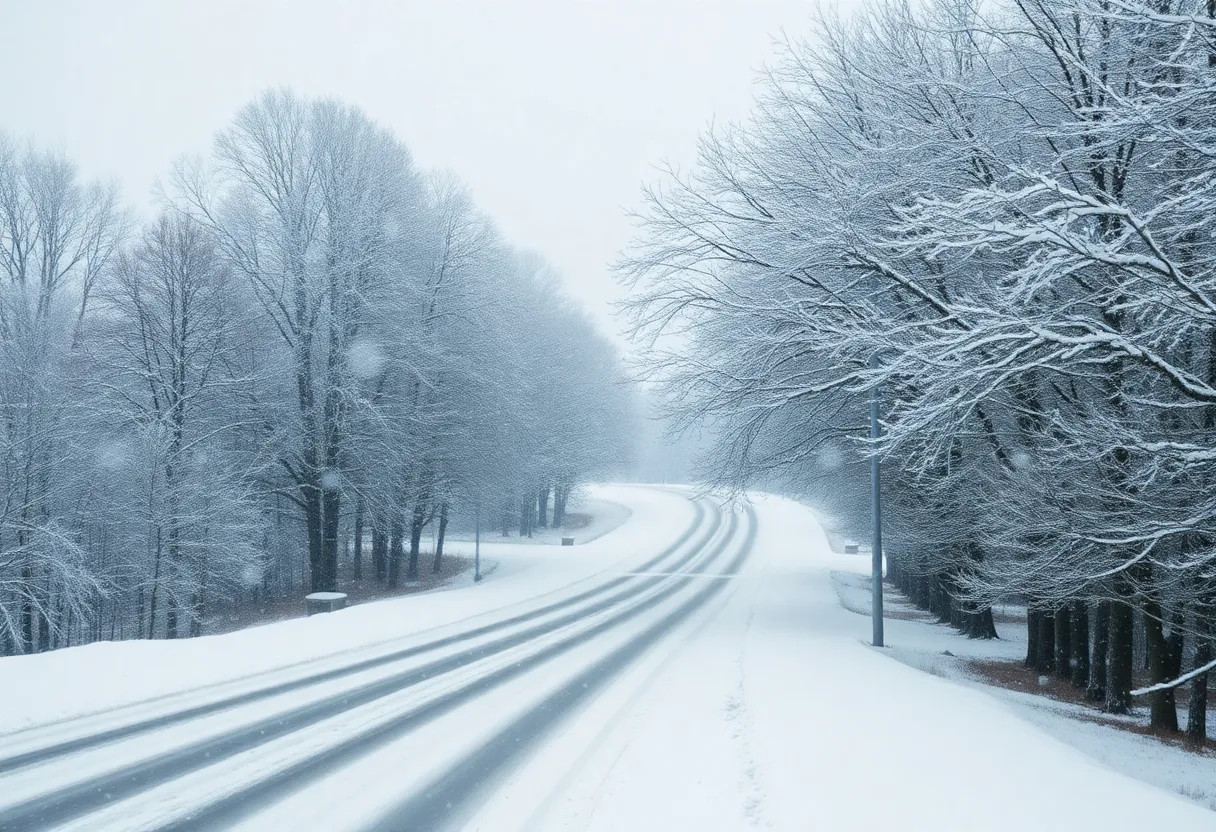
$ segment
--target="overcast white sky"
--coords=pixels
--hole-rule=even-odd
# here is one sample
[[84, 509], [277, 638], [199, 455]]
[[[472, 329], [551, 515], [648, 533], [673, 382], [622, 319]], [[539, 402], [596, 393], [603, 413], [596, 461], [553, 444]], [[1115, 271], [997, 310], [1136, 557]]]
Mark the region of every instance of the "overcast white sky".
[[0, 130], [63, 147], [89, 176], [118, 178], [130, 203], [146, 208], [154, 179], [180, 154], [202, 152], [240, 106], [268, 87], [286, 84], [307, 95], [335, 95], [358, 105], [404, 138], [423, 167], [449, 167], [465, 179], [512, 243], [542, 252], [564, 274], [571, 293], [582, 300], [609, 332], [617, 331], [607, 304], [621, 294], [607, 268], [632, 233], [623, 209], [636, 204], [641, 186], [661, 160], [691, 161], [697, 134], [712, 120], [742, 119], [749, 109], [756, 72], [772, 54], [775, 35], [804, 33], [814, 6], [807, 0], [189, 0], [0, 0]]

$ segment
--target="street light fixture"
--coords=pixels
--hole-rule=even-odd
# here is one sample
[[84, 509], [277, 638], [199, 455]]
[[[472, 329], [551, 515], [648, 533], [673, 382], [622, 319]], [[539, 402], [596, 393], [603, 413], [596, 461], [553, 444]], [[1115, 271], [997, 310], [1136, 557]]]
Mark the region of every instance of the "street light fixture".
[[[876, 647], [884, 646], [883, 595], [882, 514], [881, 510], [880, 461], [875, 446], [871, 456], [871, 487], [872, 531], [873, 535], [871, 572], [872, 576], [872, 644]], [[876, 444], [881, 435], [879, 421], [879, 386], [876, 380], [870, 390], [870, 439]], [[870, 369], [878, 369], [878, 356], [876, 352], [869, 360]]]

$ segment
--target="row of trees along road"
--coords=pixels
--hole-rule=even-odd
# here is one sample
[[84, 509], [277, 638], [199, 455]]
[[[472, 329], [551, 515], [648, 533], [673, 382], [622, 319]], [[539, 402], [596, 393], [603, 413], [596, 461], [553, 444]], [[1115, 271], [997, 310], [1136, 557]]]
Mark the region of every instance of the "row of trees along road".
[[[640, 236], [621, 268], [636, 288], [633, 310], [639, 333], [656, 341], [650, 371], [663, 382], [678, 427], [707, 421], [716, 440], [707, 474], [728, 487], [767, 481], [815, 496], [860, 537], [869, 529], [864, 456], [878, 452], [885, 463], [889, 576], [913, 596], [974, 637], [995, 637], [990, 605], [1001, 598], [1028, 602], [1029, 664], [1065, 676], [1111, 712], [1126, 712], [1142, 694], [1160, 731], [1178, 731], [1176, 690], [1188, 686], [1190, 737], [1203, 739], [1216, 600], [1216, 8], [1215, 0], [931, 0], [915, 3], [888, 0], [850, 18], [821, 17], [810, 40], [786, 43], [782, 58], [765, 76], [752, 120], [704, 135], [695, 173], [672, 173], [650, 191]], [[886, 434], [879, 444], [864, 442], [868, 390], [881, 387]]]
[[[31, 652], [100, 639], [198, 635], [215, 611], [316, 590], [338, 590], [340, 561], [354, 579], [367, 573], [392, 586], [441, 566], [443, 537], [458, 515], [470, 527], [476, 512], [522, 529], [560, 522], [572, 488], [626, 460], [634, 408], [631, 390], [621, 382], [614, 349], [558, 290], [556, 277], [542, 260], [511, 250], [453, 176], [419, 172], [402, 142], [352, 106], [275, 91], [246, 106], [218, 136], [211, 158], [180, 162], [166, 182], [160, 216], [138, 228], [112, 188], [82, 182], [67, 159], [5, 139], [0, 154], [0, 654]], [[432, 564], [418, 563], [425, 529], [438, 535]]]

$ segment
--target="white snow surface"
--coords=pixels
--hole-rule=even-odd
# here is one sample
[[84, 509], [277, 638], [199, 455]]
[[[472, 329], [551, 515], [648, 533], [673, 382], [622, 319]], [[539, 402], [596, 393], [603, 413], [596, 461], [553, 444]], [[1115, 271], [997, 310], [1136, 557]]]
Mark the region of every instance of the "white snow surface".
[[[469, 573], [436, 590], [351, 607], [333, 613], [272, 623], [234, 632], [188, 640], [102, 642], [35, 655], [0, 658], [0, 736], [17, 730], [61, 721], [172, 694], [228, 683], [253, 682], [265, 673], [325, 657], [351, 656], [352, 652], [414, 635], [421, 641], [445, 627], [463, 626], [478, 616], [501, 614], [625, 563], [657, 552], [678, 538], [694, 520], [694, 506], [675, 490], [623, 485], [588, 487], [586, 505], [598, 514], [587, 535], [596, 539], [573, 548], [553, 545], [545, 539], [532, 543], [497, 539], [491, 531], [482, 535], [481, 552], [486, 579], [475, 586]], [[472, 555], [473, 542], [457, 539], [444, 546], [450, 554]]]
[[[1024, 707], [973, 685], [942, 678], [899, 661], [923, 632], [902, 621], [888, 631], [895, 650], [870, 648], [868, 619], [843, 607], [832, 571], [864, 572], [868, 559], [833, 553], [811, 510], [788, 499], [756, 495], [758, 538], [743, 571], [733, 577], [715, 568], [702, 575], [725, 589], [516, 761], [483, 801], [458, 815], [467, 830], [951, 830], [1216, 829], [1216, 813], [1136, 778], [1135, 766], [1123, 760], [1122, 774], [1085, 751], [1085, 743], [1065, 743]], [[0, 661], [0, 730], [41, 723], [210, 684], [238, 684], [258, 671], [361, 650], [391, 638], [425, 640], [593, 577], [626, 572], [676, 539], [693, 521], [692, 503], [670, 490], [614, 485], [595, 493], [630, 510], [629, 521], [584, 547], [501, 545], [493, 551], [499, 567], [483, 585], [469, 584], [220, 636], [180, 642], [106, 644]], [[563, 659], [515, 679], [250, 818], [246, 828], [323, 828], [370, 819], [372, 798], [428, 782], [574, 673], [568, 665], [594, 665], [604, 647], [591, 642]], [[336, 726], [377, 717], [375, 711], [409, 705], [387, 701], [332, 718]], [[129, 811], [155, 814], [154, 798], [174, 802], [175, 785], [165, 783], [157, 795], [132, 800]], [[246, 752], [250, 765], [296, 753], [287, 737], [281, 747]], [[604, 636], [609, 646], [645, 626], [645, 616]], [[367, 805], [340, 812], [334, 795], [367, 794]], [[128, 828], [134, 814], [116, 814], [111, 827], [83, 821], [79, 828]], [[220, 762], [213, 783], [218, 790], [229, 766]], [[325, 742], [324, 729], [308, 741]]]
[[[996, 641], [973, 640], [962, 637], [951, 627], [933, 622], [931, 617], [896, 595], [887, 594], [886, 608], [911, 614], [913, 620], [887, 619], [886, 624], [887, 643], [892, 656], [911, 666], [976, 689], [1005, 701], [1021, 716], [1053, 736], [1115, 770], [1186, 797], [1207, 808], [1216, 811], [1216, 755], [1201, 757], [1182, 747], [1096, 720], [1094, 712], [1085, 706], [1030, 693], [993, 686], [975, 677], [966, 661], [972, 659], [1022, 660], [1027, 652], [1025, 621], [1007, 621], [998, 615], [996, 625], [1000, 639]], [[834, 577], [838, 594], [845, 607], [867, 616], [870, 600], [868, 576], [837, 572]], [[1147, 702], [1140, 700], [1133, 717], [1105, 717], [1112, 722], [1119, 721], [1142, 725], [1147, 723]], [[1009, 607], [1009, 611], [1024, 616], [1024, 610]], [[1185, 709], [1180, 709], [1180, 718], [1185, 720]]]
[[912, 668], [869, 646], [870, 621], [841, 607], [830, 572], [867, 570], [868, 559], [833, 553], [811, 510], [787, 499], [757, 496], [760, 533], [754, 555], [729, 597], [666, 646], [666, 653], [638, 666], [498, 790], [465, 829], [716, 830], [770, 829], [793, 830], [1122, 830], [1216, 828], [1216, 813], [1111, 768], [1044, 731], [1021, 710], [992, 695]]
[[314, 592], [305, 596], [307, 600], [327, 601], [340, 600], [347, 597], [346, 593], [336, 592]]

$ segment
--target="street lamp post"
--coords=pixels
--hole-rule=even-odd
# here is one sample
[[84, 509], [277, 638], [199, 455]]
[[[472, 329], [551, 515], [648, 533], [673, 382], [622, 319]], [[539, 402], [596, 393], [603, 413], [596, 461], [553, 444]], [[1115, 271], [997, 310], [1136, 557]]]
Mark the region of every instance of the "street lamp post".
[[474, 581], [479, 583], [482, 579], [480, 568], [480, 503], [478, 503], [475, 512], [475, 566]]
[[[883, 579], [882, 524], [880, 474], [880, 461], [875, 447], [871, 457], [871, 492], [873, 539], [872, 548], [872, 645], [878, 647], [884, 646], [883, 598], [882, 583]], [[879, 413], [879, 387], [876, 381], [871, 389], [870, 402], [870, 439], [875, 442], [880, 438]], [[875, 370], [878, 366], [878, 357], [876, 353], [870, 360], [870, 367]]]

